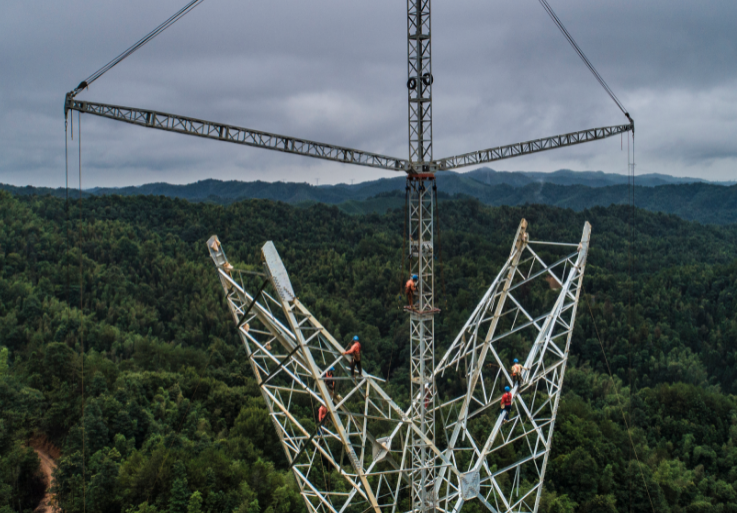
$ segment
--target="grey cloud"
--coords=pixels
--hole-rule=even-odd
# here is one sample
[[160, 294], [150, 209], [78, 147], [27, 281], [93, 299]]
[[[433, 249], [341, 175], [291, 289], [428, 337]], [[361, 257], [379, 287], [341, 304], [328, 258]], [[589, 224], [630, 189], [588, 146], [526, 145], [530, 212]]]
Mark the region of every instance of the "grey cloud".
[[[407, 150], [405, 2], [383, 0], [368, 2], [276, 0], [272, 2], [207, 0], [190, 15], [100, 79], [80, 97], [96, 101], [151, 108], [405, 157]], [[550, 0], [561, 18], [637, 121], [638, 170], [730, 180], [735, 176], [737, 53], [737, 4], [727, 0], [664, 0], [600, 2]], [[434, 0], [433, 9], [434, 136], [436, 157], [591, 127], [625, 122], [623, 117], [580, 62], [536, 1]], [[182, 5], [184, 0], [109, 2], [70, 0], [66, 2], [8, 0], [0, 30], [0, 182], [59, 186], [63, 181], [63, 94]], [[334, 182], [392, 176], [385, 173], [156, 132], [83, 116], [83, 151], [87, 185], [126, 185], [154, 181], [187, 182], [205, 177]], [[560, 167], [625, 172], [627, 166], [618, 141], [611, 140], [500, 163], [499, 168], [551, 171]]]

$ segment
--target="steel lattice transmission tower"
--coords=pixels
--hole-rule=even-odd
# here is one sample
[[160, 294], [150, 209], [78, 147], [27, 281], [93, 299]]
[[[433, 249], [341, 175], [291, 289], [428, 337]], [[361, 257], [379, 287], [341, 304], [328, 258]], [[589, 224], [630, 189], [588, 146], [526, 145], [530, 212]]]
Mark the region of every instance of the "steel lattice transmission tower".
[[[383, 379], [364, 373], [364, 379], [351, 380], [342, 342], [335, 339], [296, 296], [286, 269], [271, 241], [262, 247], [263, 282], [254, 284], [229, 262], [216, 235], [207, 243], [245, 352], [310, 513], [332, 513], [460, 511], [466, 501], [477, 500], [492, 512], [537, 512], [589, 246], [590, 228], [587, 222], [579, 243], [532, 242], [523, 219], [515, 236], [509, 258], [440, 362], [435, 364], [434, 254], [435, 173], [592, 141], [635, 130], [633, 123], [585, 130], [438, 159], [433, 158], [431, 35], [431, 0], [407, 0], [407, 6], [409, 157], [404, 159], [304, 139], [151, 110], [77, 100], [77, 95], [87, 88], [87, 80], [65, 96], [65, 114], [75, 111], [150, 128], [326, 160], [407, 173], [408, 201], [408, 254], [410, 273], [419, 275], [417, 301], [406, 309], [410, 318], [411, 396], [400, 406], [382, 388]], [[516, 409], [507, 423], [498, 412], [502, 387], [511, 386]], [[526, 369], [514, 384], [508, 370], [510, 356], [518, 354]], [[318, 429], [312, 416], [320, 404], [329, 411], [329, 424]], [[326, 371], [335, 366], [338, 391], [334, 396], [326, 385]], [[246, 283], [257, 288], [249, 293]]]

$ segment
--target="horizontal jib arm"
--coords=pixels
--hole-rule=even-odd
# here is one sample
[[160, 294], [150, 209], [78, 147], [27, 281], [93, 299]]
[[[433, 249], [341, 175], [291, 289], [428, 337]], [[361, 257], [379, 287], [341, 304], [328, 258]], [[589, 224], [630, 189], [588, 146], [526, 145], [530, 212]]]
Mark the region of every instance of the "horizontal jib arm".
[[490, 148], [437, 160], [433, 162], [435, 168], [439, 170], [448, 170], [500, 160], [583, 143], [603, 139], [630, 131], [634, 131], [634, 124], [611, 126], [591, 129], [524, 142]]
[[154, 111], [68, 99], [66, 109], [94, 115], [151, 128], [268, 149], [332, 161], [405, 172], [410, 168], [407, 160], [362, 151], [358, 150], [234, 126]]

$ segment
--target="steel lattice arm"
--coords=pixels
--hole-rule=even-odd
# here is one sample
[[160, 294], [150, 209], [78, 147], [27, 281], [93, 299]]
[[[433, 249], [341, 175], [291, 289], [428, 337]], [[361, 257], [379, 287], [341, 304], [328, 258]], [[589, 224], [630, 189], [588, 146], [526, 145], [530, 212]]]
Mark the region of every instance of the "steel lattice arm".
[[74, 110], [136, 125], [250, 146], [268, 149], [326, 160], [403, 172], [409, 169], [408, 160], [395, 158], [348, 148], [229, 125], [155, 111], [76, 100], [68, 97], [65, 110]]
[[510, 158], [577, 144], [603, 139], [630, 131], [634, 131], [634, 123], [630, 124], [596, 128], [519, 143], [491, 148], [437, 160], [432, 163], [437, 170], [448, 170]]

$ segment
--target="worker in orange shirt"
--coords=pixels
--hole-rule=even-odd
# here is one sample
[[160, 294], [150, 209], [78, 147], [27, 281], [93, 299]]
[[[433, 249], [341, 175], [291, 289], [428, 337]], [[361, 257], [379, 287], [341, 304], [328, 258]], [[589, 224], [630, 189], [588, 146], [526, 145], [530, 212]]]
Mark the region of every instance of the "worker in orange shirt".
[[416, 274], [411, 276], [411, 277], [406, 283], [405, 287], [405, 291], [408, 301], [410, 308], [414, 307], [414, 295], [417, 289], [418, 276]]
[[513, 385], [517, 385], [521, 383], [522, 377], [522, 371], [527, 369], [520, 364], [518, 359], [515, 358], [513, 361], [513, 364], [511, 368]]
[[335, 369], [332, 365], [325, 373], [325, 383], [327, 387], [331, 397], [331, 399], [335, 400], [335, 396], [336, 382], [334, 378], [334, 373]]
[[501, 401], [501, 407], [503, 418], [503, 422], [507, 424], [510, 411], [511, 413], [512, 400], [512, 396], [509, 385], [504, 387], [505, 392], [502, 396]]
[[328, 412], [327, 408], [323, 405], [321, 404], [318, 410], [318, 433], [321, 433], [324, 425], [327, 420], [328, 416]]
[[354, 369], [357, 368], [358, 370], [358, 375], [362, 377], [361, 354], [361, 345], [359, 341], [359, 337], [357, 335], [353, 337], [353, 344], [349, 350], [342, 353], [344, 355], [352, 355], [352, 361], [350, 366], [351, 376], [352, 378], [354, 373]]

